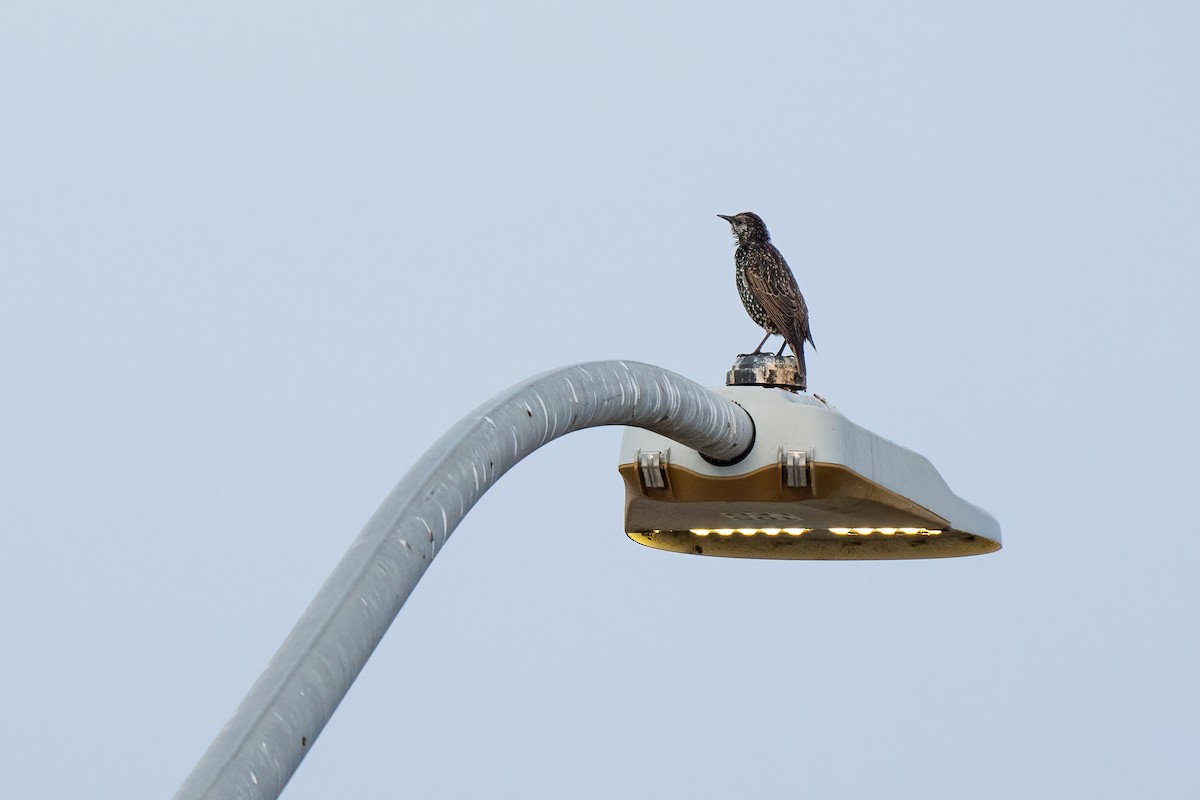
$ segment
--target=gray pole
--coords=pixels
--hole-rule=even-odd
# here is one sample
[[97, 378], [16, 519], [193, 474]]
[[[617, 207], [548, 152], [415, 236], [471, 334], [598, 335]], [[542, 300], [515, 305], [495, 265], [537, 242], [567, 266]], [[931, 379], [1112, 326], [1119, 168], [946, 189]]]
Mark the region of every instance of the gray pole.
[[426, 452], [387, 497], [315, 597], [256, 683], [176, 794], [176, 800], [199, 798], [276, 798], [296, 770], [439, 549], [464, 516], [501, 475], [534, 450], [568, 432], [601, 425], [626, 425], [649, 429], [720, 460], [737, 458], [753, 444], [753, 422], [742, 408], [673, 373], [637, 362], [608, 361], [575, 365], [535, 376], [496, 396], [460, 421]]

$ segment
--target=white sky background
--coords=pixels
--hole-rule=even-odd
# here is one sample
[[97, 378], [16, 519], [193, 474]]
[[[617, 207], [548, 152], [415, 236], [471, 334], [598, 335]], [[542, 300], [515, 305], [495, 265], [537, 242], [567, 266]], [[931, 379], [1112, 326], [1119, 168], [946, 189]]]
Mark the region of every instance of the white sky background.
[[909, 563], [790, 563], [691, 558], [639, 548], [623, 536], [617, 428], [577, 433], [537, 453], [502, 480], [451, 538], [286, 791], [285, 797], [1183, 797], [1197, 793], [1198, 700], [1195, 379], [1200, 14], [1193, 3], [605, 4], [583, 11], [558, 4], [106, 4], [5, 2], [0, 9], [0, 676], [6, 688], [0, 732], [0, 793], [7, 797], [169, 797], [182, 782], [378, 503], [427, 446], [471, 408], [520, 379], [566, 363], [615, 357], [649, 361], [711, 385], [761, 337], [735, 296], [729, 227], [715, 215], [753, 209], [765, 218], [808, 298], [818, 353], [809, 357], [810, 385], [858, 423], [930, 457], [954, 490], [1001, 520], [1006, 548], [992, 557]]

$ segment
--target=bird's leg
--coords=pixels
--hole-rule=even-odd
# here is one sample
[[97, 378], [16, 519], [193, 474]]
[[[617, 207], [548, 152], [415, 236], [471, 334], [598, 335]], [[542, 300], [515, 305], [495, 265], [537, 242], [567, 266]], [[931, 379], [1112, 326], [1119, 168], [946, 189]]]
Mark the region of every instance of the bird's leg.
[[782, 357], [783, 350], [789, 343], [785, 340], [776, 355], [778, 357]]
[[752, 354], [757, 354], [761, 352], [761, 349], [771, 334], [768, 332], [763, 339], [755, 349]]

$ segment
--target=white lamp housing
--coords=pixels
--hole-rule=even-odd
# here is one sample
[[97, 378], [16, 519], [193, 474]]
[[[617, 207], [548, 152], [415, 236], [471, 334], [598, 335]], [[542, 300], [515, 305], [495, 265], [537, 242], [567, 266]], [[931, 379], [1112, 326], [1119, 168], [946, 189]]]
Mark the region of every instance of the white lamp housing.
[[630, 539], [654, 548], [694, 554], [734, 557], [818, 560], [932, 558], [983, 554], [1001, 549], [1000, 525], [988, 513], [954, 495], [929, 460], [857, 425], [818, 398], [781, 389], [756, 386], [730, 386], [711, 389], [746, 409], [755, 422], [755, 443], [743, 460], [725, 467], [708, 461], [694, 450], [640, 428], [627, 428], [622, 442], [619, 470], [626, 484], [625, 528]]

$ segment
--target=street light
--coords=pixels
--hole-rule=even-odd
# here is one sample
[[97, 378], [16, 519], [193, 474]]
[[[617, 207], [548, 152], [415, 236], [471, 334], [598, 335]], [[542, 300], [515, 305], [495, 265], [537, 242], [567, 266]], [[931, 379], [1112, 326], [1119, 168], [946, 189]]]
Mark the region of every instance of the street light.
[[[527, 379], [475, 409], [436, 442], [393, 489], [335, 568], [255, 684], [178, 791], [175, 798], [277, 798], [315, 741], [426, 569], [469, 510], [505, 472], [536, 449], [569, 432], [602, 425], [622, 425], [648, 430], [650, 438], [626, 440], [626, 450], [636, 453], [623, 469], [629, 490], [626, 531], [637, 540], [656, 547], [708, 554], [775, 557], [834, 558], [846, 553], [904, 553], [870, 558], [965, 554], [999, 548], [999, 529], [987, 515], [952, 496], [926, 461], [853, 425], [815, 399], [773, 386], [799, 387], [794, 360], [757, 355], [741, 359], [729, 377], [733, 387], [712, 391], [665, 370], [638, 362], [612, 361], [573, 365]], [[800, 437], [795, 421], [806, 415], [822, 422]], [[786, 483], [759, 496], [752, 494], [773, 481], [768, 472]]]
[[711, 390], [744, 408], [755, 422], [756, 440], [750, 451], [735, 464], [721, 464], [658, 434], [628, 427], [622, 443], [619, 470], [626, 487], [625, 530], [631, 539], [652, 548], [699, 555], [776, 559], [846, 560], [930, 558], [985, 554], [1001, 548], [999, 525], [985, 512], [955, 496], [927, 459], [851, 422], [822, 399], [777, 388], [742, 385]]

